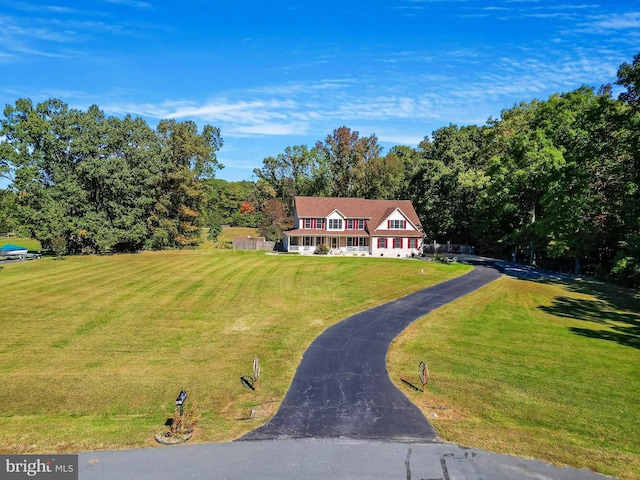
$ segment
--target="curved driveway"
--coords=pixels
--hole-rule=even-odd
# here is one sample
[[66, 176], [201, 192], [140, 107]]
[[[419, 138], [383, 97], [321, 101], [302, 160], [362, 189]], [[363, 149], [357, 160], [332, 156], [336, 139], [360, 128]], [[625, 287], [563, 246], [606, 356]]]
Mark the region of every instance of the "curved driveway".
[[497, 269], [478, 264], [470, 273], [436, 285], [355, 315], [329, 328], [312, 342], [298, 367], [292, 383], [277, 413], [268, 423], [244, 436], [239, 440], [255, 440], [312, 437], [317, 438], [341, 437], [345, 438], [390, 440], [408, 442], [437, 441], [434, 430], [419, 409], [391, 382], [386, 369], [386, 355], [391, 341], [412, 322], [439, 307], [490, 283], [501, 275]]

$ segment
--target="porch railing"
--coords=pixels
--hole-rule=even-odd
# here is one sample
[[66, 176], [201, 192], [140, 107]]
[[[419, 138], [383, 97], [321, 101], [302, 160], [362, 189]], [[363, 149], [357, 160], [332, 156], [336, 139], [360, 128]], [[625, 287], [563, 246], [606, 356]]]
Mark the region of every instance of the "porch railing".
[[[360, 252], [365, 253], [369, 252], [369, 246], [350, 246], [346, 247], [332, 248], [331, 251], [334, 252], [340, 252], [338, 251], [353, 253], [358, 253]], [[315, 252], [317, 246], [307, 246], [293, 245], [289, 245], [288, 250], [292, 252]]]
[[308, 252], [314, 252], [316, 248], [316, 246], [307, 246], [293, 245], [289, 245], [288, 248], [289, 251]]
[[369, 247], [367, 246], [349, 246], [341, 248], [343, 251], [352, 252], [369, 252]]

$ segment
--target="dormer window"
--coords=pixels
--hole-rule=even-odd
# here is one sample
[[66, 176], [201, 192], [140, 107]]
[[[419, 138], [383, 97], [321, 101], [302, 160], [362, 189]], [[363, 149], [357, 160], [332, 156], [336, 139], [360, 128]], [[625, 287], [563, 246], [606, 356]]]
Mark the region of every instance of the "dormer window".
[[388, 228], [391, 229], [404, 229], [407, 223], [403, 220], [389, 220]]
[[342, 230], [343, 228], [343, 220], [339, 218], [337, 219], [329, 219], [328, 222], [328, 229], [331, 230]]

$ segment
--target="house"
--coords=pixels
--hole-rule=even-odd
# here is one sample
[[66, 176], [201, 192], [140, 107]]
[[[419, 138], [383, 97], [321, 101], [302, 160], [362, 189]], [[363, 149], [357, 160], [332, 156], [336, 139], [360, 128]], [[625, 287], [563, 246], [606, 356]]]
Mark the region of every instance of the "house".
[[302, 253], [314, 253], [318, 245], [326, 245], [332, 254], [346, 254], [403, 257], [417, 255], [421, 253], [424, 234], [419, 220], [410, 200], [370, 200], [358, 198], [312, 197], [297, 196], [295, 200], [294, 223], [293, 229], [283, 232], [283, 246], [286, 251], [296, 251]]

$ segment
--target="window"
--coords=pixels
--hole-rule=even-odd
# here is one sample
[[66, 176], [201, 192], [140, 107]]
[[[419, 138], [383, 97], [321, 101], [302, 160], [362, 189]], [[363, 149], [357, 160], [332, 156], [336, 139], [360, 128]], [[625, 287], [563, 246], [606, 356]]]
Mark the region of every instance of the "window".
[[307, 229], [311, 229], [312, 227], [311, 219], [310, 218], [306, 218], [305, 220], [304, 218], [304, 228]]
[[329, 219], [328, 228], [330, 230], [342, 230], [343, 226], [342, 227], [343, 223], [342, 219]]
[[303, 245], [306, 246], [312, 246], [312, 237], [305, 236], [304, 238], [303, 236]]
[[417, 249], [418, 248], [418, 244], [419, 240], [418, 238], [412, 238], [414, 239], [409, 239], [409, 247]]
[[316, 228], [319, 229], [324, 229], [324, 218], [317, 218], [316, 221]]
[[387, 248], [387, 239], [385, 238], [378, 238], [378, 248]]
[[354, 228], [354, 220], [352, 219], [348, 219], [346, 222], [346, 228], [350, 230]]
[[365, 220], [363, 219], [359, 219], [358, 222], [358, 229], [363, 230], [365, 229]]
[[362, 247], [366, 247], [366, 238], [364, 237], [347, 237], [347, 245], [348, 247], [355, 246]]
[[394, 238], [393, 241], [393, 247], [394, 249], [398, 249], [402, 248], [402, 238]]
[[404, 220], [388, 220], [388, 228], [391, 229], [405, 229], [406, 227], [406, 221]]

